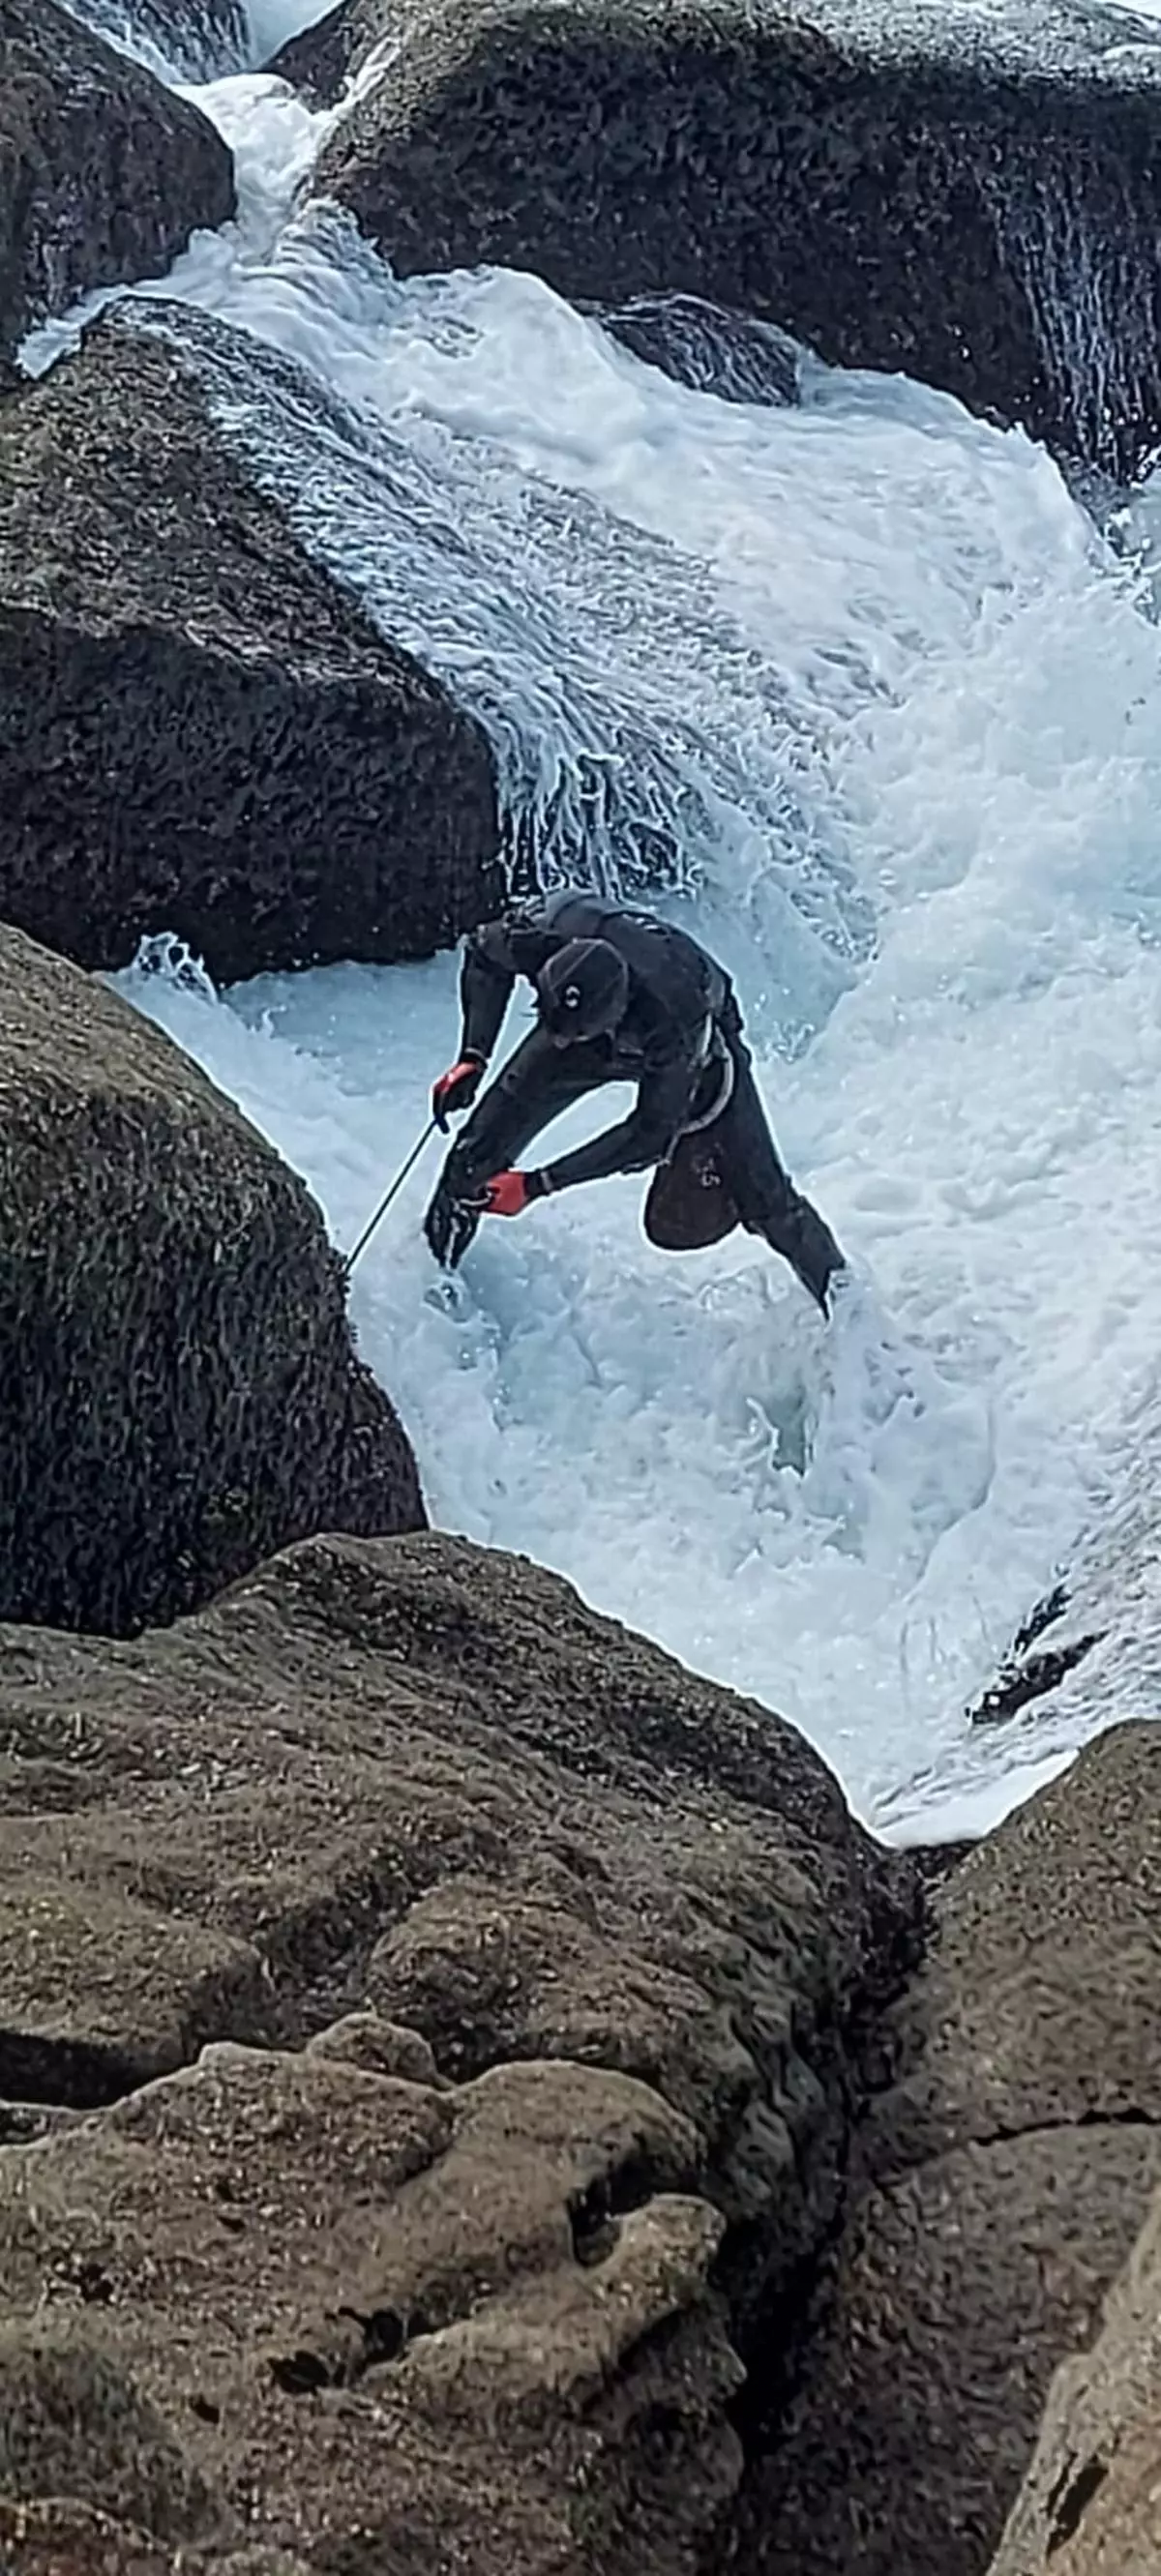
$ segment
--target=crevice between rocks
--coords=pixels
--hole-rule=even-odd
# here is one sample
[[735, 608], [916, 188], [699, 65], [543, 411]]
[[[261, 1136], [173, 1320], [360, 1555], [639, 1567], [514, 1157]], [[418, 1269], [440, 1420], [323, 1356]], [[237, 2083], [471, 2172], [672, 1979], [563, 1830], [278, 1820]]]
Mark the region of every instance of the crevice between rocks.
[[998, 2122], [994, 2126], [948, 2132], [912, 2145], [901, 2139], [881, 2165], [870, 2161], [858, 2174], [861, 2192], [886, 2195], [910, 2182], [915, 2175], [957, 2153], [989, 2150], [1066, 2132], [1139, 2127], [1161, 2128], [1161, 2116], [1132, 2103], [1122, 2107], [1100, 2106], [1022, 2121]]
[[[725, 2530], [704, 2564], [704, 2576], [719, 2576], [722, 2566], [733, 2561], [744, 2524], [750, 2483], [778, 2441], [780, 2431], [809, 2382], [811, 2352], [819, 2346], [833, 2306], [842, 2248], [856, 2186], [855, 2144], [872, 2102], [891, 2088], [897, 2072], [884, 2041], [884, 2019], [906, 1990], [933, 1941], [932, 1880], [948, 1873], [917, 1868], [914, 1913], [886, 1942], [882, 1965], [844, 2019], [821, 2017], [812, 2034], [811, 2064], [842, 2128], [834, 2207], [806, 2257], [773, 2278], [737, 2343], [748, 2376], [729, 2413], [743, 2452], [744, 2470]], [[716, 2270], [732, 2308], [746, 2231], [730, 2229], [719, 2254]]]
[[[1065, 2132], [1128, 2128], [1161, 2129], [1161, 2118], [1135, 2104], [1118, 2109], [1089, 2108], [1073, 2115], [998, 2126], [985, 2136], [957, 2139], [896, 2164], [882, 2176], [853, 2175], [848, 2157], [845, 2191], [832, 2223], [814, 2253], [781, 2287], [771, 2315], [759, 2319], [743, 2353], [750, 2376], [732, 2412], [747, 2463], [733, 2517], [743, 2523], [750, 2479], [777, 2448], [780, 2433], [797, 2402], [809, 2390], [812, 2353], [822, 2350], [833, 2317], [847, 2227], [862, 2192], [887, 2197], [906, 2186], [927, 2165], [940, 2163], [947, 2155], [973, 2148], [983, 2152]], [[1050, 2557], [1074, 2535], [1106, 2472], [1100, 2461], [1089, 2461], [1072, 2480], [1062, 2479], [1051, 2530], [1056, 2534]], [[717, 2556], [705, 2561], [704, 2576], [721, 2576]], [[857, 2123], [848, 2135], [849, 2146], [857, 2134]]]
[[[113, 2048], [10, 2030], [0, 2031], [0, 2143], [4, 2142], [8, 2128], [30, 2123], [40, 2114], [47, 2126], [54, 2112], [67, 2111], [78, 2115], [112, 2106], [159, 2075], [176, 2071], [181, 2062], [191, 2062], [203, 2043], [201, 2038], [184, 2060], [176, 2055], [151, 2063]], [[232, 2037], [231, 2031], [205, 2035]]]
[[[1031, 2121], [1027, 2124], [1000, 2125], [983, 2136], [971, 2138], [963, 2143], [986, 2150], [994, 2145], [1018, 2144], [1025, 2140], [1073, 2130], [1113, 2129], [1127, 2127], [1157, 2128], [1161, 2123], [1156, 2115], [1135, 2105], [1119, 2109], [1094, 2107], [1075, 2114]], [[905, 2169], [909, 2173], [929, 2162], [938, 2161], [940, 2150], [933, 2155], [918, 2158]], [[904, 2178], [901, 2174], [892, 2176], [891, 2180]]]
[[1108, 2464], [1098, 2455], [1094, 2455], [1078, 2469], [1074, 2458], [1070, 2458], [1048, 2499], [1049, 2524], [1045, 2554], [1050, 2560], [1077, 2534], [1089, 2505], [1100, 2490], [1108, 2474]]

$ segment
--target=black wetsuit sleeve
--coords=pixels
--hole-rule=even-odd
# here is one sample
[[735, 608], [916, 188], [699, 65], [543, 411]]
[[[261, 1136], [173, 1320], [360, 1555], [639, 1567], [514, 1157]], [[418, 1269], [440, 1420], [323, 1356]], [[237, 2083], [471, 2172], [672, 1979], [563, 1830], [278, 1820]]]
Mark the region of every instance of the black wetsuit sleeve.
[[460, 980], [460, 1002], [462, 1019], [461, 1054], [475, 1054], [488, 1062], [498, 1038], [518, 975], [536, 977], [559, 941], [534, 913], [488, 922], [469, 935], [465, 944]]
[[698, 1033], [681, 1052], [672, 1054], [663, 1064], [643, 1072], [634, 1109], [626, 1119], [546, 1168], [544, 1176], [552, 1192], [611, 1176], [649, 1169], [666, 1160], [684, 1127], [700, 1077]]

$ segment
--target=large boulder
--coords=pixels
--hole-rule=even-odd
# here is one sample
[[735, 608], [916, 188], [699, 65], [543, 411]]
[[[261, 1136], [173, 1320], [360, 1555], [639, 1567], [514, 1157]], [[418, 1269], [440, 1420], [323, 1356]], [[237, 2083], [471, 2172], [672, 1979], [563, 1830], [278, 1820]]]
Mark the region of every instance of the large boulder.
[[79, 353], [0, 409], [0, 915], [88, 967], [126, 964], [145, 933], [170, 929], [189, 942], [219, 980], [329, 959], [391, 960], [429, 954], [485, 914], [497, 899], [498, 798], [484, 734], [407, 653], [386, 641], [354, 599], [306, 551], [280, 504], [264, 491], [217, 420], [213, 330], [136, 327], [128, 309], [99, 323]]
[[0, 2102], [57, 2107], [60, 2117], [0, 2148], [0, 2496], [51, 2513], [106, 2517], [112, 2576], [122, 2531], [219, 2567], [249, 2537], [347, 2575], [472, 2576], [693, 2576], [737, 2491], [743, 2458], [730, 2418], [744, 2349], [790, 2338], [812, 2264], [834, 2226], [869, 2025], [914, 1951], [917, 1875], [861, 1834], [821, 1762], [791, 1729], [586, 1609], [560, 1579], [462, 1540], [304, 1541], [187, 1622], [123, 1644], [11, 1628], [0, 1635]]
[[748, 2566], [767, 2576], [984, 2576], [1030, 2454], [1055, 2365], [1097, 2328], [1103, 2297], [1130, 2249], [1161, 2176], [1161, 1859], [1155, 1822], [1161, 1797], [1161, 1731], [1149, 1725], [1120, 1728], [1083, 1753], [1073, 1770], [1010, 1819], [934, 1892], [935, 1946], [887, 2025], [894, 2081], [877, 2094], [854, 2147], [852, 2199], [831, 2298], [805, 2388], [756, 2480], [749, 2513]]
[[992, 2576], [1154, 2576], [1161, 2563], [1161, 2197], [1108, 2301], [1102, 2332], [1089, 2353], [1063, 2364], [1054, 2381], [1034, 2462], [993, 2565]]
[[317, 176], [403, 273], [491, 262], [536, 272], [570, 299], [614, 302], [661, 291], [696, 295], [779, 322], [837, 363], [906, 370], [1090, 460], [1122, 472], [1154, 445], [1161, 419], [1161, 278], [1154, 253], [1161, 199], [1161, 65], [1156, 28], [1070, 0], [1034, 0], [1009, 10], [900, 8], [897, 0], [772, 0], [690, 8], [684, 0], [473, 0], [351, 0], [283, 62], [327, 91], [390, 31], [383, 67], [329, 136]]
[[234, 212], [232, 156], [216, 131], [194, 105], [170, 93], [144, 68], [85, 28], [55, 0], [0, 0], [0, 352], [10, 356], [34, 322], [64, 310], [90, 288], [162, 274], [198, 227], [218, 227]]
[[180, 1614], [284, 1543], [321, 1527], [387, 1532], [423, 1524], [415, 1460], [387, 1398], [356, 1360], [346, 1321], [344, 1280], [309, 1192], [177, 1047], [125, 1003], [14, 932], [0, 929], [0, 1370], [5, 1418], [0, 1454], [0, 1611], [5, 1617], [123, 1633]]

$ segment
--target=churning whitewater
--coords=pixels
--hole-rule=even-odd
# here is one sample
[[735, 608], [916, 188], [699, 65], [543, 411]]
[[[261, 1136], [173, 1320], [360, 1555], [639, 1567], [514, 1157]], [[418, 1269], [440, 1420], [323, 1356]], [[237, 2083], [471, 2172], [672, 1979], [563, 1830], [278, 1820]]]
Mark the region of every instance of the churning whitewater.
[[[191, 90], [238, 155], [240, 217], [218, 237], [199, 236], [169, 278], [124, 299], [143, 329], [191, 332], [213, 374], [219, 417], [308, 543], [487, 727], [512, 815], [533, 826], [543, 868], [674, 906], [735, 973], [781, 1151], [852, 1257], [857, 1275], [829, 1329], [766, 1249], [743, 1238], [679, 1262], [652, 1251], [639, 1230], [640, 1182], [602, 1183], [480, 1232], [453, 1302], [440, 1297], [418, 1227], [435, 1160], [410, 1182], [357, 1272], [353, 1308], [361, 1347], [401, 1407], [437, 1522], [558, 1567], [595, 1603], [798, 1721], [831, 1759], [860, 1813], [892, 1834], [977, 1830], [1109, 1716], [1158, 1711], [1158, 1627], [1148, 1600], [1153, 1455], [1161, 1438], [1153, 1328], [1161, 1237], [1161, 639], [1151, 617], [1149, 563], [1097, 532], [1044, 453], [907, 381], [834, 373], [803, 355], [799, 408], [730, 403], [671, 384], [530, 278], [492, 271], [399, 283], [343, 220], [310, 199], [310, 173], [327, 125], [274, 79], [238, 70]], [[456, 962], [276, 978], [219, 997], [163, 937], [121, 986], [187, 1047], [313, 1184], [338, 1243], [349, 1244], [426, 1119], [430, 1081], [454, 1051]], [[1105, 1644], [1055, 1696], [1008, 1730], [972, 1730], [964, 1715], [1036, 1599], [1085, 1558], [1100, 1565]], [[251, 59], [318, 10], [263, 1]], [[25, 363], [47, 365], [75, 333], [76, 318], [33, 335]], [[561, 1125], [567, 1142], [620, 1113], [618, 1098]]]

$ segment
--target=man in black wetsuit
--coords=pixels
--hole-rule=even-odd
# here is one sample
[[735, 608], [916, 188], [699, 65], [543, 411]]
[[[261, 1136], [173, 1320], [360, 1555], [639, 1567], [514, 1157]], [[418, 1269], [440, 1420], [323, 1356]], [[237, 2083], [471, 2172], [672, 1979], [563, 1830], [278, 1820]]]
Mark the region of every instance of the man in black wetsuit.
[[[446, 1161], [425, 1221], [426, 1240], [442, 1265], [456, 1267], [484, 1214], [515, 1216], [544, 1195], [615, 1174], [660, 1168], [658, 1183], [694, 1139], [702, 1156], [699, 1177], [717, 1184], [726, 1214], [711, 1232], [678, 1240], [714, 1240], [737, 1222], [765, 1239], [789, 1264], [826, 1314], [829, 1283], [844, 1259], [824, 1220], [792, 1184], [777, 1155], [752, 1073], [738, 1005], [727, 973], [686, 933], [642, 911], [571, 892], [479, 928], [466, 942], [460, 985], [462, 1032], [458, 1061], [433, 1085], [432, 1113], [446, 1133], [449, 1114], [473, 1106], [518, 977], [528, 978], [536, 992], [537, 1022], [476, 1105]], [[636, 1082], [637, 1101], [627, 1119], [555, 1162], [527, 1172], [514, 1167], [521, 1153], [546, 1125], [589, 1090], [612, 1081]]]

